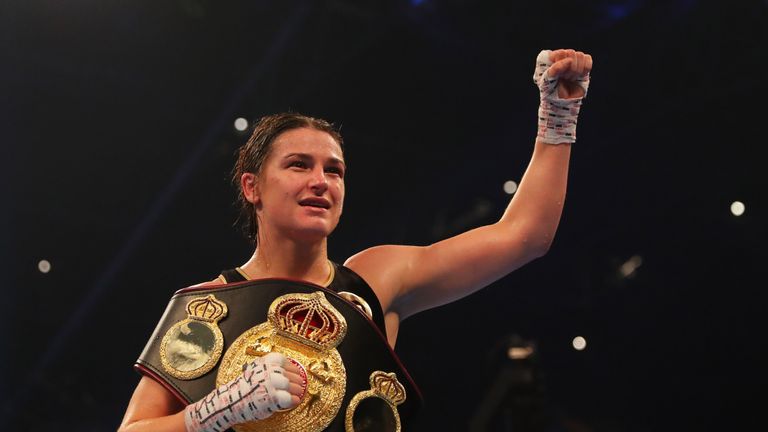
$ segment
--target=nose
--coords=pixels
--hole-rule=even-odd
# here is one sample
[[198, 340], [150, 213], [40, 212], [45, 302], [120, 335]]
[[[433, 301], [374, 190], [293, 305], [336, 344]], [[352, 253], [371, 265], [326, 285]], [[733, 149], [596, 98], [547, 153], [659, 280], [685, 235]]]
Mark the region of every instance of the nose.
[[327, 177], [323, 167], [320, 167], [313, 170], [309, 182], [309, 188], [317, 195], [321, 195], [325, 193], [329, 186]]

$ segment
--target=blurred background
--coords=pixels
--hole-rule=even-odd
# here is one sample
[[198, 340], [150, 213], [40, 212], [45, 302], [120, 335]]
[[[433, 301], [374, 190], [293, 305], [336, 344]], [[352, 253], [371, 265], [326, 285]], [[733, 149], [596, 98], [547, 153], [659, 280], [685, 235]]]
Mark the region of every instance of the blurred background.
[[237, 212], [228, 178], [236, 148], [246, 140], [254, 120], [265, 114], [293, 110], [328, 119], [342, 128], [348, 165], [346, 213], [330, 241], [330, 257], [339, 262], [363, 248], [386, 243], [423, 245], [498, 219], [532, 155], [539, 95], [530, 78], [540, 49], [570, 47], [593, 54], [595, 65], [573, 152], [568, 199], [559, 232], [550, 253], [468, 298], [404, 321], [396, 349], [426, 397], [426, 409], [411, 430], [502, 431], [581, 431], [734, 430], [751, 424], [764, 429], [766, 329], [766, 181], [763, 158], [766, 136], [768, 1], [617, 0], [529, 2], [445, 0], [212, 1], [13, 1], [0, 3], [0, 132], [1, 250], [0, 429], [11, 431], [115, 431], [139, 377], [131, 368], [174, 291], [244, 262], [252, 250], [233, 225]]

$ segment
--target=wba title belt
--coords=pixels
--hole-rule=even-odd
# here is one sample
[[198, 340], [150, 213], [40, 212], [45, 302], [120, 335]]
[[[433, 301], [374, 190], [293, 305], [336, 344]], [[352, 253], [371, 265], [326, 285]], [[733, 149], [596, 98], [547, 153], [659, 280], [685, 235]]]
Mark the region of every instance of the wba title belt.
[[297, 408], [276, 413], [266, 419], [237, 425], [233, 428], [239, 432], [274, 431], [331, 432], [400, 431], [404, 422], [422, 405], [421, 394], [379, 329], [357, 306], [328, 289], [310, 283], [278, 279], [265, 279], [210, 287], [189, 288], [178, 291], [172, 298], [135, 366], [139, 372], [156, 380], [186, 405], [202, 398], [215, 388], [237, 377], [247, 362], [271, 352], [279, 352], [297, 361], [307, 373], [307, 391]]

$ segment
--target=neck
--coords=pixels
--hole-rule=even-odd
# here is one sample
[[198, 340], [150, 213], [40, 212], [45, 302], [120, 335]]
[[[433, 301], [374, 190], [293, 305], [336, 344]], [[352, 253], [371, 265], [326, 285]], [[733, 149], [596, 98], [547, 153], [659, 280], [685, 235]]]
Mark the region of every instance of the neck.
[[270, 236], [260, 234], [258, 244], [250, 260], [241, 267], [250, 278], [256, 279], [273, 277], [305, 280], [322, 286], [329, 278], [329, 267], [327, 255], [327, 241], [324, 237], [321, 241], [313, 242], [300, 242], [290, 239], [283, 238], [279, 241], [270, 241]]

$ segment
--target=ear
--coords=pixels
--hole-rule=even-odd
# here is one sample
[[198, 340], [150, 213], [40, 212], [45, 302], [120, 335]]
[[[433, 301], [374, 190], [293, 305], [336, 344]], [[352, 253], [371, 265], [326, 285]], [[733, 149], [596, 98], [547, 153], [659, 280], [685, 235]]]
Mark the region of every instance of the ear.
[[241, 175], [240, 183], [242, 192], [247, 201], [255, 205], [259, 202], [260, 196], [257, 179], [255, 174], [251, 173], [245, 173]]

